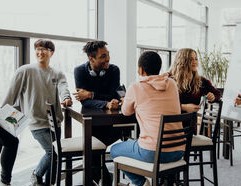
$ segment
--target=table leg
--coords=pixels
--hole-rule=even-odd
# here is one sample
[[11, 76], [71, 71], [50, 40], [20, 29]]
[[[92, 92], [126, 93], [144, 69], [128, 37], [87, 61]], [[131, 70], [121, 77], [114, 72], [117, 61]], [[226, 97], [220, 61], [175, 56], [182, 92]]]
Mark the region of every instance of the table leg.
[[92, 172], [91, 168], [92, 156], [92, 118], [88, 117], [89, 118], [83, 118], [84, 120], [82, 132], [83, 132], [84, 140], [83, 144], [84, 150], [83, 167], [84, 165], [83, 180], [83, 184], [84, 186], [88, 186], [92, 185]]
[[229, 153], [230, 149], [228, 148], [232, 148], [230, 146], [230, 126], [232, 121], [224, 120], [224, 127], [223, 131], [224, 129], [223, 140], [223, 156], [225, 159], [229, 159]]

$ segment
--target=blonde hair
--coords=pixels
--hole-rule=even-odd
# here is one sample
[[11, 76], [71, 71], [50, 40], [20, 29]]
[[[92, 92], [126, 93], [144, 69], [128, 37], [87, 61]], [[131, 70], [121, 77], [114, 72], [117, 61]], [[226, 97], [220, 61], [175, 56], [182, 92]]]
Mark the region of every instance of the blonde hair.
[[201, 85], [201, 75], [200, 77], [197, 71], [192, 71], [191, 56], [191, 55], [193, 52], [197, 55], [196, 51], [192, 49], [188, 48], [184, 48], [179, 50], [178, 51], [175, 56], [174, 62], [170, 70], [170, 73], [172, 77], [177, 83], [178, 89], [179, 89], [179, 93], [188, 92], [194, 93], [195, 94], [199, 92]]

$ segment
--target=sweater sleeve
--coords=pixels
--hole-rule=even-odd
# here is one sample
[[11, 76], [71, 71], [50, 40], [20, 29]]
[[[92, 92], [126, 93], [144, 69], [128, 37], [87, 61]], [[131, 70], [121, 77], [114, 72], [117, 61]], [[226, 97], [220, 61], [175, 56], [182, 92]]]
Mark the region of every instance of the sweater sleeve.
[[86, 64], [82, 64], [74, 69], [74, 76], [76, 88], [85, 89], [85, 90], [93, 92], [94, 97], [92, 99], [88, 99], [81, 101], [81, 102], [84, 107], [93, 108], [104, 109], [107, 103], [107, 102], [115, 98], [117, 99], [119, 98], [115, 90], [119, 87], [120, 83], [120, 71], [118, 67], [113, 65], [110, 66], [106, 73], [103, 77], [98, 77], [100, 76], [94, 77], [90, 76], [90, 75], [86, 69]]
[[14, 105], [12, 106], [16, 107], [20, 106], [18, 105], [19, 103], [17, 102], [20, 97], [21, 93], [22, 93], [21, 91], [25, 89], [25, 85], [24, 83], [25, 79], [24, 77], [26, 74], [22, 71], [18, 69], [17, 69], [16, 73], [15, 73], [13, 78], [12, 79], [8, 90], [5, 98], [1, 106], [1, 107], [5, 105], [5, 104]]
[[[90, 75], [86, 73], [84, 65], [83, 65], [76, 67], [74, 70], [74, 76], [76, 88], [80, 88], [85, 89], [89, 91], [94, 91], [87, 88], [89, 86], [85, 83], [90, 83], [88, 82], [87, 82], [86, 77]], [[94, 92], [94, 96], [93, 99], [88, 99], [81, 101], [81, 103], [84, 107], [89, 108], [98, 108], [102, 109], [106, 107], [107, 101], [99, 100], [96, 97], [96, 92]]]
[[209, 80], [205, 78], [203, 78], [203, 80], [204, 86], [206, 90], [206, 95], [208, 92], [212, 92], [214, 94], [215, 98], [214, 102], [215, 101], [216, 101], [220, 100], [221, 96], [221, 92], [216, 88], [215, 88]]
[[65, 76], [62, 72], [59, 72], [58, 77], [58, 89], [60, 97], [62, 101], [66, 99], [67, 98], [71, 98], [70, 93], [68, 89], [68, 85], [67, 80]]

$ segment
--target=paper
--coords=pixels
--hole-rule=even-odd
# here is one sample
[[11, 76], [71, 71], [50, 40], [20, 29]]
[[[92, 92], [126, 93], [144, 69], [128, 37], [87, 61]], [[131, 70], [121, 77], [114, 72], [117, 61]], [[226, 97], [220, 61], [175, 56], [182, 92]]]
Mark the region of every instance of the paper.
[[15, 137], [19, 135], [28, 124], [29, 122], [29, 120], [24, 114], [13, 107], [7, 104], [1, 108], [0, 109], [0, 127], [1, 127], [7, 131]]

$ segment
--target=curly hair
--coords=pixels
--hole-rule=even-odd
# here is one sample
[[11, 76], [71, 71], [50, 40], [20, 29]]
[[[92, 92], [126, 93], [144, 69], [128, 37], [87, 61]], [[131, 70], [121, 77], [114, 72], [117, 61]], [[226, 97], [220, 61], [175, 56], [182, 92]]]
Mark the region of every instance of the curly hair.
[[197, 56], [197, 52], [194, 50], [190, 48], [185, 48], [178, 50], [178, 51], [175, 56], [174, 62], [170, 70], [170, 76], [177, 82], [178, 90], [179, 88], [179, 93], [187, 92], [191, 92], [195, 94], [199, 92], [201, 85], [201, 77], [198, 73], [197, 71], [192, 71], [191, 56], [191, 54], [194, 52]]
[[89, 41], [89, 43], [88, 41], [84, 47], [83, 46], [83, 51], [87, 54], [88, 58], [90, 56], [95, 58], [98, 50], [100, 48], [106, 47], [104, 46], [108, 45], [107, 42], [103, 41]]

